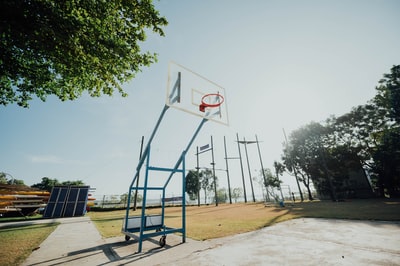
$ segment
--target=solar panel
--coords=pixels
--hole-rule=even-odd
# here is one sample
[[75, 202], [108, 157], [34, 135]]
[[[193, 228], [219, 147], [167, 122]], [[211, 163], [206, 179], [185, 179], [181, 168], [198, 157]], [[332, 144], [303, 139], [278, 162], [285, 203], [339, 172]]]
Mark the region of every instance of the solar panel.
[[81, 216], [86, 213], [86, 208], [89, 189], [89, 186], [54, 186], [51, 193], [50, 197], [44, 212], [43, 217], [47, 218], [62, 217], [70, 217]]

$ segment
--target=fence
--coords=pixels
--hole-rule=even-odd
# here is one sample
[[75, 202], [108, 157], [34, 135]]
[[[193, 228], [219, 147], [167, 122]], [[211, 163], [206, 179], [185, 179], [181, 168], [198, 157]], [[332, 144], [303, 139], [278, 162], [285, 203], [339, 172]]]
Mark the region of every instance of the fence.
[[[126, 208], [128, 203], [128, 197], [125, 195], [96, 195], [95, 197], [94, 206], [91, 207], [106, 209], [113, 209], [111, 208], [119, 209]], [[182, 197], [177, 197], [172, 195], [165, 198], [164, 201], [165, 206], [177, 206], [182, 204]], [[154, 207], [161, 206], [163, 200], [160, 196], [159, 198], [146, 198], [146, 207]], [[142, 204], [142, 199], [139, 195], [136, 206], [141, 208]], [[186, 198], [186, 204], [190, 205], [193, 204], [197, 204], [197, 201], [192, 201]], [[130, 204], [132, 208], [134, 200], [132, 195]]]

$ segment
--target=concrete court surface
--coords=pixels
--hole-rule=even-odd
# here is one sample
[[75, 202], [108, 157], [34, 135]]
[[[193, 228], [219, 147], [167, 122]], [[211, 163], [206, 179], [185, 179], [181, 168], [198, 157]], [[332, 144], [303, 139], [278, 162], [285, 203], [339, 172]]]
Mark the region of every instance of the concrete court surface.
[[336, 220], [304, 218], [287, 221], [256, 231], [223, 238], [201, 241], [186, 239], [186, 243], [181, 243], [182, 237], [175, 235], [167, 235], [167, 245], [161, 249], [158, 244], [158, 238], [143, 241], [143, 253], [137, 253], [137, 241], [125, 241], [123, 236], [112, 238], [102, 239], [94, 225], [88, 217], [60, 219], [61, 223], [51, 235], [26, 260], [22, 265], [172, 265], [354, 265], [400, 265], [400, 222], [383, 222]]

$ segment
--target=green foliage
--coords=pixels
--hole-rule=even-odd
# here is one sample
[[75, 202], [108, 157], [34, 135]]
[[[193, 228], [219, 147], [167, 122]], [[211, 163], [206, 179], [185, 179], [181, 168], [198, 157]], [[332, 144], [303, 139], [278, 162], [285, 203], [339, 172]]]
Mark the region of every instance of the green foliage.
[[115, 89], [123, 96], [128, 95], [122, 89], [121, 84], [133, 78], [144, 66], [148, 66], [156, 61], [156, 54], [141, 51], [140, 43], [146, 41], [146, 33], [151, 31], [161, 36], [165, 36], [162, 27], [167, 25], [167, 20], [155, 10], [151, 0], [111, 1], [83, 0], [79, 1], [73, 0], [58, 1], [46, 0], [24, 0], [20, 1], [0, 1], [0, 29], [1, 34], [0, 43], [0, 105], [6, 105], [12, 103], [25, 107], [29, 107], [28, 102], [35, 96], [45, 101], [48, 95], [54, 95], [63, 101], [76, 99], [86, 90], [90, 96], [112, 95]]
[[2, 172], [0, 172], [0, 184], [7, 184], [7, 181], [6, 174]]
[[[13, 178], [12, 176], [6, 173], [2, 172], [0, 172], [0, 184], [17, 185], [25, 185], [23, 180]], [[7, 179], [7, 175], [8, 175], [12, 178], [8, 179]]]
[[36, 248], [40, 246], [43, 241], [56, 229], [58, 223], [51, 223], [47, 224], [42, 224], [22, 225], [14, 227], [7, 228], [0, 230], [0, 254], [1, 260], [0, 265], [22, 265], [26, 259]]
[[[204, 199], [206, 204], [207, 196], [207, 192], [212, 191], [215, 189], [214, 182], [214, 177], [212, 171], [209, 169], [205, 169], [200, 172], [200, 185], [204, 192]], [[217, 178], [215, 175], [215, 183], [217, 182]]]
[[11, 180], [10, 179], [9, 184], [13, 183], [11, 184], [18, 185], [25, 185], [24, 181], [19, 179], [13, 179], [15, 180]]
[[61, 183], [61, 185], [70, 186], [82, 186], [86, 184], [81, 180], [77, 180], [75, 181], [65, 181]]
[[220, 203], [226, 203], [228, 199], [228, 195], [227, 194], [228, 192], [226, 188], [222, 188], [217, 190], [217, 202]]
[[400, 197], [400, 127], [383, 131], [380, 143], [373, 154], [373, 158], [375, 163], [373, 168], [374, 172], [378, 177], [376, 181], [382, 195], [387, 194], [392, 197]]
[[266, 177], [266, 181], [267, 182], [263, 181], [265, 187], [273, 187], [277, 188], [279, 187], [281, 182], [277, 177], [278, 176], [273, 175], [270, 169], [266, 168], [264, 169], [263, 169], [265, 177]]
[[47, 177], [43, 177], [41, 182], [33, 185], [30, 187], [51, 192], [52, 188], [55, 186], [63, 185], [68, 186], [80, 186], [85, 185], [83, 181], [82, 180], [70, 181], [65, 181], [60, 183], [57, 179], [52, 179]]
[[[326, 135], [327, 129], [318, 123], [312, 122], [311, 123], [292, 132], [289, 138], [289, 142], [284, 150], [283, 160], [286, 167], [289, 171], [295, 173], [298, 177], [299, 181], [302, 182], [307, 189], [309, 200], [313, 199], [310, 187], [310, 180], [327, 180], [326, 171], [324, 172], [321, 154], [322, 142]], [[328, 185], [328, 191], [331, 189]]]
[[391, 73], [385, 74], [383, 79], [379, 81], [380, 85], [376, 88], [377, 94], [373, 100], [376, 105], [383, 108], [387, 110], [388, 116], [392, 119], [398, 124], [400, 124], [400, 65], [391, 67]]
[[293, 172], [304, 185], [309, 189], [309, 183], [311, 178], [319, 193], [330, 194], [332, 199], [336, 200], [339, 192], [339, 197], [346, 197], [351, 193], [355, 193], [351, 187], [350, 172], [357, 173], [368, 170], [372, 176], [372, 180], [376, 185], [381, 195], [400, 196], [400, 176], [399, 171], [400, 160], [399, 156], [400, 152], [399, 132], [400, 128], [399, 118], [400, 98], [400, 66], [394, 66], [389, 74], [385, 74], [378, 87], [376, 96], [366, 104], [355, 107], [350, 112], [338, 117], [332, 117], [328, 118], [325, 125], [313, 122], [292, 132], [282, 158], [288, 171]]
[[199, 191], [200, 191], [200, 172], [199, 175], [197, 171], [190, 170], [187, 175], [186, 178], [186, 191], [188, 194], [191, 200], [193, 200], [197, 199]]
[[231, 195], [232, 197], [235, 201], [236, 204], [238, 198], [240, 198], [243, 193], [243, 189], [241, 188], [233, 188]]
[[[123, 193], [125, 194], [120, 195], [120, 201], [118, 202], [125, 204], [127, 203], [128, 197], [128, 193]], [[137, 203], [141, 203], [143, 198], [141, 194], [138, 193], [137, 196]], [[131, 196], [130, 203], [132, 204], [134, 201], [134, 193], [132, 193]]]

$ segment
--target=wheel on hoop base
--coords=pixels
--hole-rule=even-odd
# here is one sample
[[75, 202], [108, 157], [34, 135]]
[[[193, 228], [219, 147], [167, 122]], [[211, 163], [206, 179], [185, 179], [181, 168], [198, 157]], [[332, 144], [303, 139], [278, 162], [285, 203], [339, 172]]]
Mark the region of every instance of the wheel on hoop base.
[[131, 237], [129, 235], [125, 235], [125, 241], [129, 241]]
[[159, 241], [159, 245], [162, 247], [164, 247], [166, 244], [166, 236], [162, 236]]

